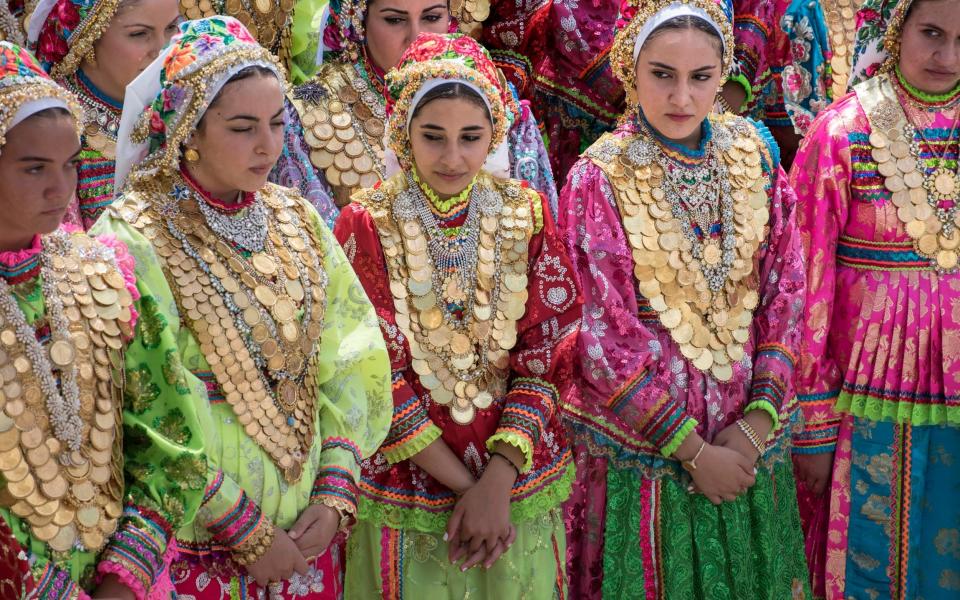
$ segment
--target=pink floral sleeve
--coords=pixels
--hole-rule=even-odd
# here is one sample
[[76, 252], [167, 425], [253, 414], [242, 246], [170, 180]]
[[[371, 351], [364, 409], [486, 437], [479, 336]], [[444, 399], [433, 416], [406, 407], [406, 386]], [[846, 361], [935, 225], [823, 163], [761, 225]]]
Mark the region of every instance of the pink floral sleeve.
[[849, 182], [852, 175], [849, 142], [841, 114], [833, 109], [827, 109], [818, 116], [800, 148], [790, 173], [790, 182], [798, 197], [798, 222], [807, 269], [807, 291], [802, 323], [802, 336], [797, 383], [798, 396], [805, 419], [805, 429], [795, 440], [795, 452], [804, 453], [832, 452], [835, 447], [840, 417], [832, 408], [839, 393], [841, 374], [830, 347], [829, 338], [835, 304], [837, 242], [847, 217], [849, 198]]

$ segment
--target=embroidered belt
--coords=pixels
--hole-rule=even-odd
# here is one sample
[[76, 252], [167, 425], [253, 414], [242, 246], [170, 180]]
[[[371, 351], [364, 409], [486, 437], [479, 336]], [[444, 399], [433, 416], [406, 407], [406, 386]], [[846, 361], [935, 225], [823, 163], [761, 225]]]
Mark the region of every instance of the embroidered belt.
[[912, 241], [896, 242], [880, 242], [855, 238], [847, 236], [841, 236], [838, 242], [836, 254], [838, 265], [863, 270], [880, 271], [934, 271], [934, 265], [930, 260], [921, 256], [915, 251]]

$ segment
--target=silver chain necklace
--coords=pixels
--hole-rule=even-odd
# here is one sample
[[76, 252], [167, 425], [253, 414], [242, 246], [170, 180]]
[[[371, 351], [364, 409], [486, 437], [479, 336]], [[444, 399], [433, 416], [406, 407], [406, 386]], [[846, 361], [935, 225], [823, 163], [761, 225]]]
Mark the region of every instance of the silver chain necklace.
[[215, 209], [195, 190], [186, 186], [176, 185], [171, 193], [173, 197], [182, 200], [188, 194], [193, 196], [206, 223], [218, 236], [231, 242], [241, 249], [255, 253], [264, 251], [267, 234], [267, 213], [260, 194], [256, 192], [253, 204], [233, 214], [225, 214]]

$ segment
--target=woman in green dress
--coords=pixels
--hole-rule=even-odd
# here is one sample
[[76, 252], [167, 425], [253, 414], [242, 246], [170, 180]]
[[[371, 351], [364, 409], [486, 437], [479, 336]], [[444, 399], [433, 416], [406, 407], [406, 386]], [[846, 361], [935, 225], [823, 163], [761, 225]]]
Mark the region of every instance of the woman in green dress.
[[207, 485], [203, 506], [193, 523], [176, 531], [181, 560], [172, 567], [178, 594], [219, 598], [223, 588], [240, 595], [335, 597], [339, 594], [339, 555], [329, 542], [353, 520], [360, 461], [379, 447], [390, 421], [389, 363], [374, 311], [341, 249], [312, 206], [293, 190], [266, 183], [283, 145], [284, 72], [273, 55], [259, 45], [239, 21], [225, 16], [186, 22], [170, 46], [128, 88], [118, 150], [117, 180], [125, 190], [93, 231], [115, 233], [130, 246], [141, 282], [158, 300], [143, 317], [166, 328], [177, 342], [167, 361], [185, 365], [188, 371], [176, 383], [186, 389], [201, 388], [196, 407], [210, 451], [208, 471], [196, 475]]

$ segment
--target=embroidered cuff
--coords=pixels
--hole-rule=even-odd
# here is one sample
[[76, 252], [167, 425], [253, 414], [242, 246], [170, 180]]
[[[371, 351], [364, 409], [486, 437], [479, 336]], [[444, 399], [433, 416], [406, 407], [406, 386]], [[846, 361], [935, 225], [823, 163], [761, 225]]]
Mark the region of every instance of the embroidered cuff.
[[632, 427], [646, 440], [658, 448], [663, 456], [669, 457], [696, 426], [698, 422], [688, 416], [682, 406], [672, 400], [667, 390], [671, 373], [665, 370], [656, 380], [647, 369], [643, 369], [613, 394], [605, 405]]
[[402, 377], [393, 383], [394, 411], [390, 430], [380, 449], [386, 459], [392, 464], [408, 459], [423, 450], [431, 443], [440, 437], [442, 431], [431, 420], [423, 403]]
[[744, 89], [746, 96], [742, 105], [738, 107], [731, 107], [735, 111], [739, 111], [743, 109], [743, 107], [753, 101], [754, 97], [753, 88], [749, 78], [742, 73], [731, 73], [728, 81], [736, 83]]
[[507, 395], [497, 430], [487, 441], [487, 448], [492, 450], [496, 442], [501, 441], [514, 445], [524, 453], [523, 473], [532, 468], [534, 450], [540, 442], [541, 437], [554, 413], [559, 395], [556, 387], [539, 378], [515, 378]]
[[88, 596], [73, 579], [68, 572], [49, 563], [34, 575], [35, 586], [28, 597], [40, 600], [90, 600]]
[[242, 547], [248, 547], [263, 536], [266, 530], [272, 530], [272, 524], [262, 512], [256, 502], [249, 498], [245, 492], [241, 492], [239, 497], [230, 509], [220, 516], [205, 524], [207, 529], [215, 540], [222, 546], [231, 550], [236, 551]]
[[744, 414], [754, 409], [761, 409], [768, 413], [773, 420], [771, 432], [777, 431], [779, 427], [779, 418], [780, 412], [784, 405], [784, 401], [788, 392], [786, 383], [776, 375], [771, 373], [755, 373], [751, 384], [750, 401], [745, 409]]
[[145, 508], [129, 505], [125, 508], [118, 530], [114, 533], [102, 554], [97, 569], [100, 574], [114, 574], [133, 591], [139, 600], [145, 598], [154, 586], [170, 559], [167, 555], [168, 545], [173, 533], [169, 524], [155, 512]]
[[322, 504], [345, 511], [351, 514], [355, 515], [357, 511], [357, 488], [350, 470], [335, 466], [330, 466], [320, 469], [311, 492], [310, 504]]
[[804, 430], [794, 435], [794, 453], [807, 454], [833, 452], [836, 445], [841, 417], [833, 409], [839, 390], [818, 394], [800, 395], [798, 398], [804, 419]]

